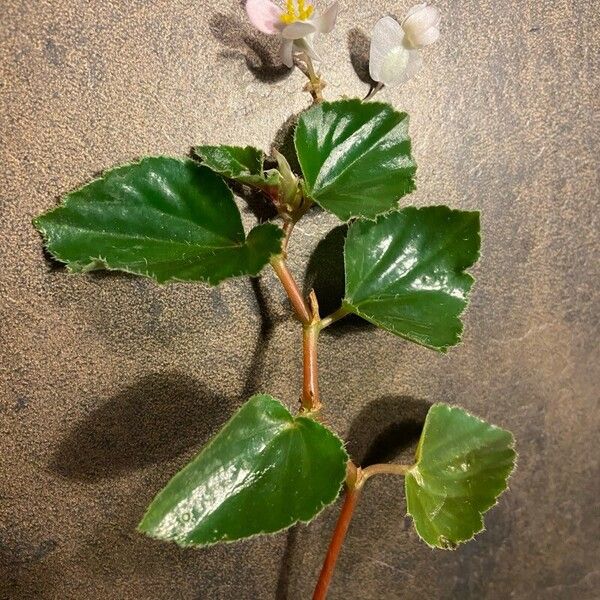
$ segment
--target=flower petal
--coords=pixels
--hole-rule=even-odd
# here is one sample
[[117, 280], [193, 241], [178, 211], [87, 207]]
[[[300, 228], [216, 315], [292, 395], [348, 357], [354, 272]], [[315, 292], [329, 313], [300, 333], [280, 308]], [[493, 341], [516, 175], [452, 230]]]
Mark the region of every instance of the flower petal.
[[439, 25], [441, 18], [441, 13], [436, 7], [427, 5], [427, 3], [423, 3], [414, 6], [409, 10], [402, 22], [402, 26], [415, 27], [423, 29], [427, 29], [432, 26], [436, 27]]
[[339, 2], [335, 1], [331, 6], [329, 6], [323, 14], [312, 20], [318, 32], [324, 34], [330, 33], [334, 28], [336, 23], [340, 8]]
[[281, 46], [280, 55], [282, 63], [289, 68], [294, 68], [294, 56], [293, 58], [294, 42], [291, 40], [283, 39]]
[[246, 9], [249, 19], [253, 26], [262, 32], [271, 35], [276, 34], [279, 30], [278, 25], [280, 22], [280, 18], [283, 13], [282, 9], [269, 0], [247, 0], [246, 5]]
[[410, 37], [409, 40], [410, 45], [414, 48], [423, 48], [436, 42], [440, 36], [440, 30], [436, 27], [430, 27], [430, 28], [422, 32], [415, 36]]
[[382, 78], [382, 71], [387, 58], [391, 53], [395, 52], [398, 48], [402, 48], [404, 33], [399, 23], [391, 17], [384, 17], [377, 22], [372, 32], [372, 38], [370, 52], [370, 61], [369, 68], [372, 79], [379, 82], [386, 83]]
[[420, 51], [416, 50], [409, 50], [409, 59], [408, 63], [404, 72], [404, 76], [400, 80], [396, 81], [396, 85], [404, 83], [415, 76], [422, 67], [423, 64], [422, 59], [422, 55]]
[[413, 7], [402, 22], [402, 27], [405, 33], [410, 46], [417, 48], [421, 48], [431, 44], [437, 40], [439, 36], [438, 26], [440, 22], [440, 11], [436, 8], [425, 4], [421, 4]]
[[388, 86], [396, 86], [404, 83], [414, 76], [421, 67], [422, 63], [419, 50], [411, 50], [401, 46], [389, 53], [383, 63], [380, 73], [380, 82]]
[[281, 32], [282, 37], [289, 40], [298, 40], [305, 37], [310, 34], [315, 33], [316, 29], [315, 25], [310, 21], [298, 21], [286, 26]]
[[294, 42], [294, 46], [296, 51], [300, 53], [304, 53], [313, 60], [321, 62], [321, 57], [316, 51], [313, 44], [313, 35], [311, 35]]

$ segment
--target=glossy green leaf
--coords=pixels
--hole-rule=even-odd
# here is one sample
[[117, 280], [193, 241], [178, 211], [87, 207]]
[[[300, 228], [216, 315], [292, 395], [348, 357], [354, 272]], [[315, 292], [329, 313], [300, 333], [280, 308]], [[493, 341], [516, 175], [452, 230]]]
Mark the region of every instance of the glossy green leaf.
[[418, 534], [429, 546], [452, 550], [460, 543], [470, 540], [484, 528], [482, 515], [497, 502], [497, 498], [507, 487], [507, 480], [514, 468], [516, 459], [513, 436], [510, 432], [489, 424], [459, 408], [436, 403], [429, 411], [417, 452], [416, 463], [405, 477], [405, 484], [408, 512], [412, 517]]
[[370, 102], [364, 103], [359, 100], [344, 100], [317, 105], [301, 115], [295, 133], [296, 150], [304, 177], [307, 194], [322, 207], [344, 220], [356, 217], [373, 218], [396, 207], [400, 198], [414, 189], [414, 177], [416, 166], [411, 154], [411, 144], [408, 135], [408, 115], [396, 111], [388, 104]]
[[225, 177], [245, 184], [262, 188], [267, 187], [277, 186], [279, 182], [279, 174], [275, 169], [265, 172], [263, 166], [265, 158], [264, 152], [254, 147], [238, 147], [222, 145], [218, 146], [203, 145], [194, 148], [194, 152], [201, 158], [203, 163], [211, 169]]
[[258, 274], [272, 256], [280, 252], [282, 232], [277, 226], [266, 224], [254, 228], [246, 239], [239, 211], [230, 190], [221, 178], [211, 170], [192, 161], [163, 157], [150, 157], [136, 163], [116, 168], [84, 187], [67, 195], [59, 207], [35, 219], [34, 223], [44, 237], [49, 252], [58, 260], [65, 263], [72, 272], [85, 272], [98, 269], [118, 270], [154, 278], [159, 282], [177, 281], [203, 281], [214, 285], [229, 277]]
[[350, 226], [345, 247], [346, 281], [346, 296], [344, 303], [348, 310], [393, 333], [428, 347], [442, 351], [459, 342], [463, 327], [459, 317], [467, 305], [467, 297], [474, 279], [464, 271], [478, 260], [480, 243], [479, 228], [479, 213], [453, 210], [443, 206], [420, 208], [411, 207], [385, 215], [374, 221], [357, 221]]
[[308, 522], [337, 498], [346, 474], [347, 455], [341, 440], [325, 427], [308, 417], [293, 417], [279, 401], [267, 395], [256, 395], [241, 408], [212, 441], [191, 463], [175, 476], [149, 507], [139, 529], [153, 537], [173, 541], [181, 545], [204, 545], [250, 537], [257, 534], [276, 532], [300, 521]]

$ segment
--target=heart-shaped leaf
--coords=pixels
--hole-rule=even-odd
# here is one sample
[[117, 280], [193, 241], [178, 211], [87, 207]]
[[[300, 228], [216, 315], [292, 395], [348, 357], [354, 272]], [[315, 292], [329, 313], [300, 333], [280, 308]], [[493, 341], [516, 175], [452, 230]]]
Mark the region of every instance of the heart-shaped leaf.
[[346, 296], [344, 303], [348, 310], [393, 333], [428, 347], [442, 351], [459, 342], [463, 327], [459, 317], [467, 305], [467, 297], [474, 279], [464, 271], [475, 263], [480, 253], [479, 213], [453, 210], [443, 206], [420, 208], [409, 207], [386, 215], [375, 221], [357, 221], [350, 226], [345, 247], [346, 281]]
[[266, 156], [263, 151], [253, 147], [239, 147], [222, 145], [218, 146], [203, 145], [194, 148], [194, 153], [200, 157], [206, 166], [225, 177], [245, 184], [262, 188], [278, 186], [280, 178], [277, 170], [271, 170], [265, 173], [263, 165]]
[[408, 512], [412, 517], [419, 536], [430, 546], [445, 549], [452, 549], [462, 542], [468, 541], [484, 528], [482, 515], [496, 503], [498, 497], [507, 487], [507, 480], [515, 466], [516, 455], [513, 435], [509, 432], [485, 422], [458, 408], [436, 403], [429, 411], [417, 452], [416, 463], [406, 475], [405, 484]]
[[151, 504], [138, 529], [153, 537], [173, 541], [183, 546], [211, 544], [222, 541], [232, 541], [263, 533], [273, 533], [297, 523], [310, 521], [326, 506], [337, 498], [346, 474], [347, 455], [341, 440], [325, 427], [308, 417], [293, 417], [279, 401], [268, 395], [257, 395], [250, 399], [233, 417], [212, 441], [192, 462], [176, 475]]
[[396, 207], [400, 198], [414, 189], [414, 177], [416, 166], [411, 154], [411, 144], [408, 135], [408, 115], [396, 111], [388, 104], [370, 102], [364, 103], [359, 100], [344, 100], [336, 102], [319, 104], [301, 115], [295, 133], [296, 150], [305, 180], [306, 192], [317, 203], [343, 220], [348, 220], [354, 217], [373, 218]]
[[35, 219], [34, 223], [44, 237], [50, 253], [74, 272], [85, 272], [97, 269], [119, 270], [153, 278], [161, 283], [169, 281], [203, 281], [214, 285], [229, 277], [258, 274], [272, 256], [280, 253], [282, 233], [278, 227], [268, 224], [256, 226], [246, 239], [240, 215], [231, 191], [220, 177], [211, 170], [192, 161], [163, 157], [149, 157], [137, 163], [123, 166], [107, 172], [103, 177], [66, 196], [61, 206]]

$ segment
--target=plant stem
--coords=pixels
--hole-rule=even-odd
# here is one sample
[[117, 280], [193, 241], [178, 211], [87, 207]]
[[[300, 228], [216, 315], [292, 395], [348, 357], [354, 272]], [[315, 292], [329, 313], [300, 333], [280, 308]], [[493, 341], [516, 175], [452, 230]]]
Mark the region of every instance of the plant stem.
[[318, 381], [318, 362], [317, 353], [319, 336], [321, 328], [321, 322], [317, 297], [313, 289], [311, 290], [308, 301], [311, 315], [311, 320], [309, 324], [305, 324], [303, 328], [303, 387], [302, 406], [306, 411], [313, 412], [320, 410], [321, 406]]
[[383, 474], [390, 474], [404, 476], [409, 472], [412, 467], [409, 465], [385, 464], [377, 464], [364, 468], [361, 472], [362, 476], [358, 485], [362, 487], [367, 480], [374, 475]]
[[371, 100], [376, 94], [382, 90], [385, 86], [383, 83], [377, 83], [377, 84], [373, 86], [367, 95], [363, 100], [363, 102], [365, 102]]
[[343, 306], [337, 310], [329, 316], [325, 318], [320, 321], [320, 329], [324, 329], [329, 326], [348, 315], [350, 311], [347, 307]]
[[292, 219], [287, 219], [289, 220], [285, 220], [283, 225], [284, 237], [282, 244], [282, 248], [283, 256], [287, 258], [288, 247], [290, 238], [295, 226], [296, 221]]
[[271, 265], [279, 278], [299, 319], [303, 325], [303, 375], [302, 408], [308, 412], [317, 412], [321, 407], [318, 380], [318, 371], [317, 348], [320, 329], [320, 319], [317, 299], [315, 293], [311, 292], [308, 304], [304, 299], [295, 280], [282, 256], [277, 256], [271, 260]]
[[296, 61], [296, 66], [302, 71], [309, 80], [309, 82], [304, 90], [310, 92], [313, 98], [313, 104], [321, 104], [324, 100], [322, 92], [326, 84], [316, 72], [312, 60], [307, 52], [304, 52], [301, 56], [300, 60], [304, 63], [305, 67], [300, 63]]
[[346, 491], [344, 503], [336, 525], [320, 575], [313, 596], [313, 600], [325, 600], [329, 586], [333, 576], [334, 570], [359, 498], [361, 488], [357, 485], [360, 479], [360, 472], [351, 461], [349, 464], [349, 473], [346, 485]]
[[318, 365], [317, 352], [319, 333], [318, 325], [312, 324], [303, 326], [303, 383], [302, 406], [304, 410], [309, 412], [318, 411], [321, 407], [318, 380]]
[[308, 54], [305, 54], [305, 60], [311, 86], [311, 92], [315, 104], [322, 103], [324, 99], [322, 93], [324, 83], [316, 72], [312, 60]]
[[362, 489], [367, 480], [374, 475], [385, 474], [406, 475], [412, 467], [407, 465], [381, 464], [372, 465], [364, 469], [356, 467], [351, 460], [348, 464], [348, 474], [346, 482], [346, 494], [344, 504], [336, 525], [312, 600], [325, 600], [328, 588], [332, 579], [336, 563], [344, 541]]
[[312, 317], [309, 308], [302, 295], [297, 284], [288, 268], [283, 256], [279, 255], [271, 259], [271, 264], [274, 270], [281, 282], [288, 296], [294, 310], [297, 316], [304, 325], [310, 325], [312, 321]]

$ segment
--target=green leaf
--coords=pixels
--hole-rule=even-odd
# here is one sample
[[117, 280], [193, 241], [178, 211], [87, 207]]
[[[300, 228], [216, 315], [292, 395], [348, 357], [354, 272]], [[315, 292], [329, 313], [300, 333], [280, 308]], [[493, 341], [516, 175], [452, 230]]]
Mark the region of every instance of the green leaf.
[[194, 148], [194, 153], [198, 155], [206, 166], [223, 176], [241, 183], [262, 188], [278, 186], [279, 180], [279, 173], [275, 170], [271, 170], [265, 173], [263, 166], [265, 155], [263, 151], [253, 147], [238, 147], [222, 145], [218, 146], [203, 145]]
[[350, 226], [345, 247], [346, 281], [346, 296], [344, 303], [348, 310], [397, 335], [442, 352], [459, 342], [463, 327], [459, 317], [467, 305], [467, 298], [474, 280], [465, 270], [475, 263], [480, 253], [479, 213], [452, 210], [442, 205], [420, 209], [411, 207], [381, 217], [376, 221], [357, 221]]
[[305, 180], [307, 194], [326, 210], [345, 220], [355, 217], [373, 218], [396, 207], [399, 199], [414, 189], [414, 177], [416, 166], [411, 154], [411, 144], [408, 135], [408, 115], [396, 111], [388, 104], [370, 102], [364, 103], [359, 100], [344, 100], [336, 102], [319, 104], [300, 116], [295, 135], [296, 150]]
[[57, 260], [66, 263], [71, 272], [85, 272], [98, 269], [118, 270], [154, 278], [161, 283], [169, 281], [203, 281], [213, 285], [229, 277], [258, 274], [272, 256], [280, 252], [282, 233], [278, 227], [268, 224], [257, 226], [245, 237], [240, 214], [231, 191], [220, 177], [209, 169], [192, 161], [163, 157], [150, 157], [133, 164], [122, 166], [108, 172], [101, 178], [66, 196], [61, 206], [35, 219], [34, 223], [45, 239], [48, 250]]
[[412, 516], [418, 534], [429, 546], [452, 550], [460, 543], [470, 540], [484, 528], [482, 515], [497, 502], [497, 498], [507, 487], [507, 480], [514, 468], [516, 459], [513, 435], [509, 432], [485, 422], [458, 408], [436, 403], [429, 411], [417, 452], [416, 463], [406, 475], [405, 484], [408, 514]]
[[173, 541], [183, 546], [212, 544], [218, 542], [236, 540], [263, 533], [273, 533], [297, 523], [310, 521], [326, 506], [336, 499], [345, 478], [348, 457], [341, 440], [325, 427], [308, 417], [293, 417], [279, 401], [268, 395], [257, 395], [250, 399], [233, 417], [212, 441], [193, 461], [174, 477], [152, 503], [138, 529], [155, 538]]

